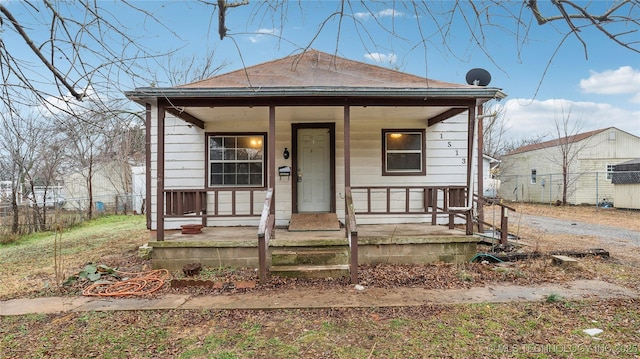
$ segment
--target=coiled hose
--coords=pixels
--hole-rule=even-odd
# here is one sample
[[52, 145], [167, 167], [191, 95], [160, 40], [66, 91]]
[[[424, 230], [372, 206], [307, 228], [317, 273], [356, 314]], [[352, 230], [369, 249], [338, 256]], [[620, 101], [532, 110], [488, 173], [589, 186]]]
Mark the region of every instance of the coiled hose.
[[122, 281], [106, 283], [96, 283], [89, 286], [83, 290], [83, 296], [114, 297], [129, 296], [137, 296], [150, 294], [162, 288], [165, 282], [169, 277], [169, 271], [165, 269], [133, 273], [118, 271], [113, 271], [121, 277], [128, 278]]

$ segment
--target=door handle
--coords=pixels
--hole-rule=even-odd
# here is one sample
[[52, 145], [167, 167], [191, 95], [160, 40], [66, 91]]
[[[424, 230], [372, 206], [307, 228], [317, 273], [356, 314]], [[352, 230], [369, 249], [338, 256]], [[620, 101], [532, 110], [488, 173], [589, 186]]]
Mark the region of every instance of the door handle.
[[303, 171], [299, 170], [297, 172], [297, 182], [302, 182], [302, 176], [303, 178], [302, 172]]

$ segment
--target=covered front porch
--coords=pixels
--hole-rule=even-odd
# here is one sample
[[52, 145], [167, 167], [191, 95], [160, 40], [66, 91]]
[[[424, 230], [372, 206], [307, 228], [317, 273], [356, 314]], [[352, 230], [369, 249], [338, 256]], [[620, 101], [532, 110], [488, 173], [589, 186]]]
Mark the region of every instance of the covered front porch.
[[[165, 204], [164, 214], [168, 218], [181, 219], [188, 223], [201, 222], [202, 232], [188, 235], [176, 230], [165, 230], [161, 239], [152, 242], [154, 267], [176, 270], [187, 264], [196, 263], [216, 267], [254, 267], [259, 269], [260, 282], [265, 282], [269, 271], [293, 270], [293, 266], [281, 268], [280, 264], [299, 264], [294, 257], [313, 256], [313, 251], [334, 251], [329, 263], [305, 263], [323, 267], [327, 272], [336, 273], [343, 272], [350, 276], [352, 282], [358, 283], [358, 264], [419, 264], [441, 262], [466, 262], [476, 254], [477, 237], [471, 235], [471, 211], [464, 208], [467, 198], [465, 186], [361, 186], [345, 189], [344, 214], [340, 215], [339, 224], [332, 230], [297, 230], [275, 225], [274, 194], [272, 189], [267, 189], [261, 212], [252, 210], [259, 194], [254, 189], [212, 190], [166, 190], [164, 194]], [[255, 218], [257, 226], [207, 226], [208, 219], [227, 216]], [[207, 198], [227, 197], [231, 198], [231, 210], [223, 212], [213, 203], [214, 213], [207, 213]], [[357, 224], [357, 218], [369, 218], [371, 223], [380, 215], [386, 218], [393, 216], [398, 218], [398, 223], [373, 224]], [[464, 218], [464, 228], [456, 228], [456, 218]], [[408, 223], [402, 217], [419, 218], [420, 222]], [[438, 219], [448, 218], [448, 225], [438, 225]], [[236, 202], [246, 203], [248, 198], [249, 206], [237, 206]], [[302, 258], [301, 262], [314, 262], [314, 259]], [[283, 253], [289, 259], [279, 260]], [[422, 204], [415, 206], [417, 200]]]

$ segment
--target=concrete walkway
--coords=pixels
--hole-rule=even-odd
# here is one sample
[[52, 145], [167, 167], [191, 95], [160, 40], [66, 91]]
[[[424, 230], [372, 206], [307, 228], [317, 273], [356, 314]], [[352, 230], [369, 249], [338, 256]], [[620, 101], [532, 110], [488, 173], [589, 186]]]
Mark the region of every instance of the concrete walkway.
[[306, 288], [201, 296], [168, 294], [153, 298], [109, 298], [87, 297], [51, 297], [0, 301], [0, 316], [21, 315], [35, 313], [43, 313], [47, 314], [69, 312], [96, 311], [193, 309], [211, 309], [215, 310], [238, 309], [249, 309], [253, 310], [272, 309], [345, 308], [370, 307], [389, 307], [418, 306], [428, 304], [494, 303], [520, 301], [540, 301], [552, 294], [558, 295], [565, 299], [572, 300], [604, 299], [611, 298], [640, 298], [640, 292], [613, 284], [597, 280], [578, 280], [560, 284], [551, 283], [538, 286], [519, 286], [504, 284], [465, 289], [433, 290], [421, 288], [396, 288], [392, 289], [372, 288], [357, 290], [353, 287], [329, 291], [312, 288]]

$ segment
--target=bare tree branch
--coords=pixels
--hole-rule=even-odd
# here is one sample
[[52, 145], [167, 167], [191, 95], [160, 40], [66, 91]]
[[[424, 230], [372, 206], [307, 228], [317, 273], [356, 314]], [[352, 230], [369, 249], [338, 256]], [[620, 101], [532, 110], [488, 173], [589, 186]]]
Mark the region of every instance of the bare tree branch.
[[68, 83], [63, 75], [45, 58], [40, 50], [36, 47], [34, 43], [29, 36], [24, 30], [20, 24], [17, 20], [7, 8], [4, 5], [0, 4], [0, 12], [5, 15], [12, 24], [16, 30], [22, 37], [27, 45], [31, 48], [34, 53], [51, 72], [69, 91], [76, 99], [81, 100], [84, 95], [79, 93]]

